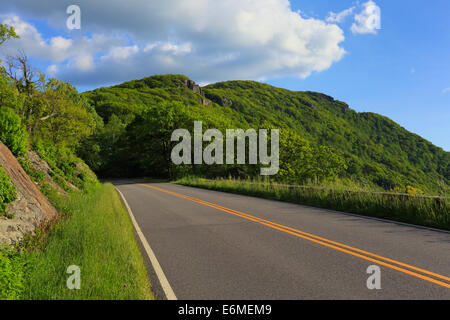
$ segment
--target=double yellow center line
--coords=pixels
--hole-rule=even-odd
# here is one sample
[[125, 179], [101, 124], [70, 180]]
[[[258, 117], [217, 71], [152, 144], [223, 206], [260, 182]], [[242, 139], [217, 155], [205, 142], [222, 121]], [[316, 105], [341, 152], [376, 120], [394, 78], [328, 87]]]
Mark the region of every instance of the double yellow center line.
[[391, 259], [359, 249], [337, 242], [282, 225], [235, 210], [202, 200], [146, 184], [141, 184], [142, 186], [163, 192], [181, 198], [210, 207], [229, 214], [235, 215], [254, 222], [304, 239], [360, 258], [401, 272], [433, 283], [450, 289], [450, 278], [430, 271], [419, 268]]

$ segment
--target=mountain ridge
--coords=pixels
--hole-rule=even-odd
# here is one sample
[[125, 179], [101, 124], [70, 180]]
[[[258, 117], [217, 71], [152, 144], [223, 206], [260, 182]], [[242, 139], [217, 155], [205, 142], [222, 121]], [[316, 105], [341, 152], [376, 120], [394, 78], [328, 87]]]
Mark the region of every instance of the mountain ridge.
[[[373, 112], [356, 112], [348, 104], [323, 93], [308, 91], [293, 91], [254, 81], [245, 81], [237, 80], [220, 82], [200, 87], [183, 75], [158, 75], [130, 81], [107, 88], [100, 88], [83, 94], [95, 108], [107, 126], [113, 115], [122, 123], [124, 137], [130, 134], [130, 128], [152, 108], [163, 110], [170, 109], [168, 105], [179, 103], [188, 109], [188, 113], [193, 119], [204, 120], [209, 126], [250, 128], [277, 127], [293, 133], [313, 146], [325, 146], [331, 148], [344, 157], [347, 167], [339, 176], [346, 177], [355, 177], [361, 180], [368, 180], [375, 185], [387, 190], [402, 188], [411, 185], [427, 191], [446, 193], [450, 180], [450, 153], [435, 145], [418, 135], [407, 130], [389, 118]], [[141, 168], [136, 171], [152, 172]], [[205, 104], [205, 98], [211, 102]]]

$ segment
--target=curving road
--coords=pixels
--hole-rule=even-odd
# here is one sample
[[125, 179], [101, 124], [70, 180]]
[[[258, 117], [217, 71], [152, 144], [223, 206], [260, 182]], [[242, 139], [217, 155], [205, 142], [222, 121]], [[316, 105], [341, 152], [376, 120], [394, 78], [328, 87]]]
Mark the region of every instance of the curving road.
[[[425, 229], [293, 204], [163, 183], [148, 183], [116, 180], [115, 185], [125, 197], [143, 234], [153, 250], [166, 277], [178, 299], [401, 299], [450, 299], [450, 233]], [[381, 289], [368, 290], [367, 281], [371, 274], [367, 273], [368, 266], [379, 266], [381, 273]]]

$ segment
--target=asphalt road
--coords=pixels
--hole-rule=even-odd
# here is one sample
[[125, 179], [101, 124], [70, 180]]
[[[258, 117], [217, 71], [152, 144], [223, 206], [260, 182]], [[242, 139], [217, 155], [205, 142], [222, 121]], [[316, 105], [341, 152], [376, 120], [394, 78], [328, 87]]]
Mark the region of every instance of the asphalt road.
[[[450, 233], [418, 228], [321, 209], [164, 183], [116, 182], [115, 186], [123, 193], [142, 231], [155, 254], [174, 292], [178, 299], [414, 299], [450, 299]], [[381, 274], [381, 289], [368, 290], [367, 281], [371, 275], [367, 273], [368, 266], [380, 266]]]

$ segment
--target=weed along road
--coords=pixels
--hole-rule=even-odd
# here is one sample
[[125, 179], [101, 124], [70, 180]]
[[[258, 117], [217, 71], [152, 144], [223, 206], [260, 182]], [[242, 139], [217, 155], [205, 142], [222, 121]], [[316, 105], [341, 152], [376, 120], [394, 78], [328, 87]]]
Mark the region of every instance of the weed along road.
[[169, 288], [177, 299], [450, 299], [450, 233], [421, 228], [304, 206], [165, 183], [147, 183], [127, 181], [116, 181], [115, 185], [125, 198], [139, 228], [149, 245]]

